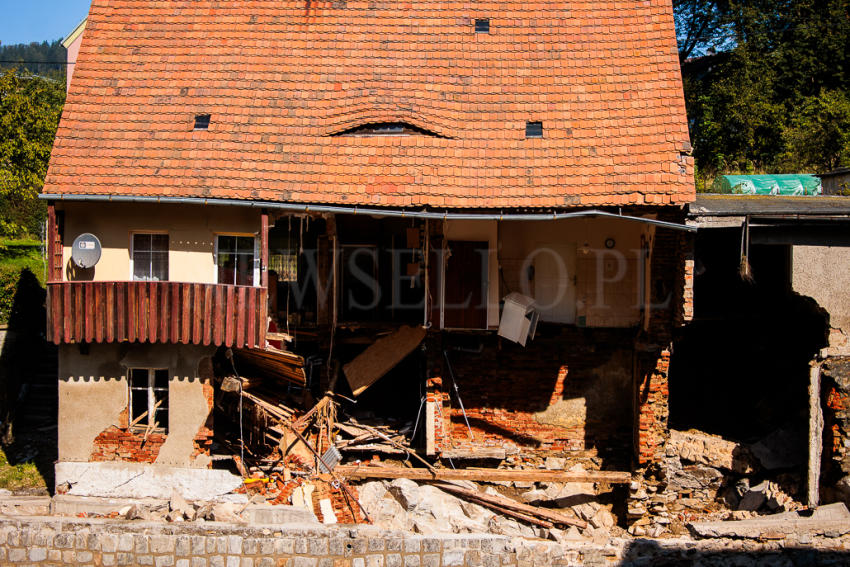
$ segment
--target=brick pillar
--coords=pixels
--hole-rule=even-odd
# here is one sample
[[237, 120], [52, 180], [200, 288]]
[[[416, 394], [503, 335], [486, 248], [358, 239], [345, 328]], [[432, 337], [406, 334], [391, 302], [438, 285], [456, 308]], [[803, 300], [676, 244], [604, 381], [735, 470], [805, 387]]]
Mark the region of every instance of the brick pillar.
[[426, 407], [425, 412], [426, 450], [426, 454], [431, 456], [439, 454], [445, 446], [447, 429], [445, 421], [445, 410], [443, 402], [444, 398], [442, 390], [442, 378], [438, 377], [432, 377], [427, 380], [426, 385]]
[[643, 466], [663, 459], [663, 446], [669, 435], [669, 406], [668, 375], [670, 356], [670, 349], [666, 348], [657, 353], [647, 352], [638, 354], [637, 367], [637, 386], [635, 442], [635, 452], [638, 465]]

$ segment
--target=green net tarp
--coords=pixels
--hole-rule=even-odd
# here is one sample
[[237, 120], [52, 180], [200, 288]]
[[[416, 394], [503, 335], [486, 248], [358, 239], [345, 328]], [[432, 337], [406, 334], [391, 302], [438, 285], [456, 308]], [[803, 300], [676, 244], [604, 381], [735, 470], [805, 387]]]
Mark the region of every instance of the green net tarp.
[[820, 195], [822, 191], [821, 181], [818, 176], [806, 174], [778, 174], [774, 175], [724, 175], [717, 178], [712, 187], [712, 193], [731, 194], [776, 195]]

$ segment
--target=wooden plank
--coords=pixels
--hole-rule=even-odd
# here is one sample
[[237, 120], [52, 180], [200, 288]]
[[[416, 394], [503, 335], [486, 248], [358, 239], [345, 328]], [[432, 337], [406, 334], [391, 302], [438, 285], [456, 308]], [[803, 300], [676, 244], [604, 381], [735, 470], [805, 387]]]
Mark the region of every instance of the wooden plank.
[[95, 301], [94, 309], [95, 321], [95, 341], [102, 344], [104, 338], [105, 332], [105, 291], [103, 282], [93, 284], [95, 293], [94, 297]]
[[169, 342], [169, 315], [170, 285], [167, 281], [160, 284], [159, 304], [160, 312], [159, 316], [160, 327], [159, 334], [160, 342], [165, 343]]
[[105, 293], [106, 292], [105, 300], [106, 304], [106, 319], [105, 323], [106, 327], [106, 341], [109, 343], [114, 342], [115, 338], [115, 282], [109, 282], [106, 285]]
[[538, 482], [584, 483], [596, 482], [614, 484], [628, 484], [631, 480], [631, 473], [616, 471], [587, 471], [579, 472], [544, 470], [469, 469], [437, 469], [434, 475], [428, 469], [375, 466], [339, 465], [335, 470], [344, 476], [352, 478], [376, 478], [387, 479], [406, 478], [412, 480], [447, 480]]
[[127, 340], [135, 343], [137, 335], [137, 314], [138, 312], [136, 288], [135, 283], [131, 282], [127, 284], [127, 295], [126, 299], [127, 311]]
[[[55, 268], [56, 246], [56, 241], [53, 235], [57, 232], [56, 227], [55, 205], [50, 201], [48, 204], [47, 235], [47, 279], [48, 283], [55, 280]], [[52, 328], [48, 325], [48, 329]]]
[[226, 293], [227, 297], [225, 311], [225, 337], [224, 344], [229, 347], [233, 345], [234, 341], [235, 326], [234, 325], [234, 314], [236, 298], [236, 295], [234, 286], [227, 286]]
[[191, 336], [191, 327], [192, 323], [191, 312], [191, 284], [187, 284], [181, 284], [182, 294], [182, 302], [181, 333], [180, 342], [184, 344], [189, 344]]
[[240, 348], [245, 345], [246, 320], [247, 316], [246, 307], [246, 288], [240, 285], [236, 291], [237, 299], [235, 316], [236, 320], [235, 324], [236, 330], [236, 336], [234, 342], [235, 347]]
[[258, 310], [258, 337], [257, 344], [258, 348], [265, 348], [266, 344], [266, 333], [268, 329], [268, 299], [269, 295], [267, 289], [261, 289], [259, 293]]
[[201, 284], [194, 284], [193, 289], [193, 297], [194, 301], [193, 308], [192, 337], [193, 344], [201, 344], [203, 315], [204, 307], [203, 301], [204, 297]]
[[540, 518], [546, 521], [561, 525], [575, 526], [583, 529], [587, 529], [587, 523], [579, 519], [571, 517], [554, 510], [527, 505], [505, 497], [488, 494], [446, 483], [436, 483], [437, 487], [452, 494], [463, 497], [474, 502], [481, 503], [497, 511], [509, 511], [525, 515], [528, 522], [531, 518]]
[[84, 318], [85, 320], [83, 305], [84, 295], [83, 288], [81, 283], [74, 283], [72, 292], [74, 296], [74, 341], [79, 343], [84, 341]]
[[204, 313], [203, 336], [202, 341], [204, 345], [210, 345], [212, 338], [213, 314], [214, 314], [213, 305], [213, 285], [205, 285], [203, 290], [204, 294]]
[[222, 345], [224, 341], [224, 324], [226, 307], [224, 286], [218, 284], [215, 288], [215, 299], [214, 312], [212, 316], [212, 319], [214, 323], [214, 332], [213, 339], [216, 346]]
[[268, 289], [268, 272], [269, 250], [269, 240], [268, 236], [269, 230], [269, 217], [268, 213], [264, 211], [261, 215], [261, 240], [260, 244], [261, 262], [260, 268], [261, 278], [260, 284], [264, 289]]
[[127, 295], [127, 284], [122, 282], [116, 285], [116, 338], [118, 342], [124, 342], [127, 338], [127, 321], [128, 305], [126, 297]]
[[143, 282], [136, 284], [137, 289], [136, 291], [138, 299], [138, 313], [137, 317], [138, 329], [137, 333], [139, 342], [146, 342], [148, 338], [148, 309], [147, 284]]
[[94, 319], [95, 313], [95, 307], [94, 286], [92, 282], [88, 282], [82, 285], [85, 293], [84, 300], [85, 326], [85, 341], [89, 343], [93, 342], [95, 335], [95, 323]]
[[170, 342], [175, 343], [175, 344], [180, 342], [180, 319], [182, 311], [180, 307], [180, 283], [170, 283], [170, 294], [171, 298], [169, 311], [171, 316], [171, 323]]
[[246, 331], [246, 346], [250, 348], [258, 346], [257, 343], [257, 288], [251, 286], [247, 291], [247, 303], [246, 308], [247, 314]]
[[421, 327], [403, 326], [393, 333], [376, 341], [362, 353], [343, 367], [344, 372], [355, 398], [398, 364], [420, 344], [426, 335], [426, 330]]
[[159, 323], [158, 319], [159, 309], [157, 298], [159, 293], [160, 285], [158, 282], [149, 282], [148, 289], [148, 317], [149, 321], [148, 326], [148, 335], [151, 343], [155, 343], [157, 340], [157, 335], [159, 327]]
[[63, 327], [62, 342], [68, 343], [71, 342], [72, 332], [72, 324], [73, 320], [72, 315], [72, 308], [73, 304], [72, 293], [72, 284], [68, 283], [62, 284], [63, 306]]

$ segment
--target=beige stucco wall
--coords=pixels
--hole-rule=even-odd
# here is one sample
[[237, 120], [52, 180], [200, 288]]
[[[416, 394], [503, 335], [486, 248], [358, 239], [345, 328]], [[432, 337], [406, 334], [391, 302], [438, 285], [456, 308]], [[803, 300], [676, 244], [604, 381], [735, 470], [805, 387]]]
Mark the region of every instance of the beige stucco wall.
[[[63, 278], [67, 280], [122, 281], [131, 280], [130, 263], [131, 236], [133, 232], [164, 232], [169, 234], [169, 281], [216, 283], [216, 271], [214, 254], [216, 234], [231, 233], [258, 236], [260, 225], [259, 210], [241, 207], [164, 204], [81, 202], [68, 202], [57, 205], [64, 213], [64, 231]], [[103, 249], [101, 259], [93, 269], [83, 271], [76, 269], [71, 261], [71, 247], [75, 238], [86, 231], [98, 236]]]
[[162, 345], [98, 344], [89, 346], [87, 354], [83, 354], [77, 345], [62, 345], [59, 354], [59, 404], [58, 461], [88, 461], [94, 448], [93, 443], [96, 437], [110, 426], [120, 426], [120, 415], [127, 407], [129, 397], [128, 392], [127, 369], [136, 367], [157, 368], [168, 368], [170, 372], [168, 437], [159, 452], [156, 464], [189, 467], [205, 467], [209, 464], [208, 457], [192, 459], [193, 439], [207, 420], [209, 413], [201, 378], [199, 374], [214, 352], [214, 347], [175, 345]]
[[830, 348], [841, 350], [830, 354], [850, 354], [850, 293], [850, 247], [808, 246], [792, 246], [792, 286], [794, 291], [812, 298], [829, 313], [829, 324], [834, 331], [830, 337]]
[[[518, 221], [502, 222], [499, 228], [499, 252], [505, 283], [511, 291], [533, 290], [533, 286], [523, 285], [525, 278], [521, 273], [529, 255], [542, 248], [553, 250], [575, 249], [575, 265], [564, 258], [565, 263], [575, 270], [568, 275], [567, 285], [575, 285], [576, 316], [584, 320], [585, 325], [592, 327], [628, 327], [639, 323], [641, 305], [640, 288], [640, 262], [641, 236], [649, 236], [652, 231], [648, 225], [633, 221], [601, 218], [549, 221]], [[607, 249], [604, 244], [609, 237], [615, 240], [615, 248]], [[503, 289], [501, 295], [506, 295], [507, 291]]]

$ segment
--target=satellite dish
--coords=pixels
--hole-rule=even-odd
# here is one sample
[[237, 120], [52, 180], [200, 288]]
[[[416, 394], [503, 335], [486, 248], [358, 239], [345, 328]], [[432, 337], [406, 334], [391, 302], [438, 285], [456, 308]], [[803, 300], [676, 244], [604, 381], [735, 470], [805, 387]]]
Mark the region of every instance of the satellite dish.
[[94, 267], [101, 257], [101, 244], [98, 238], [94, 235], [90, 233], [83, 233], [74, 240], [72, 248], [72, 259], [77, 266], [84, 269]]

